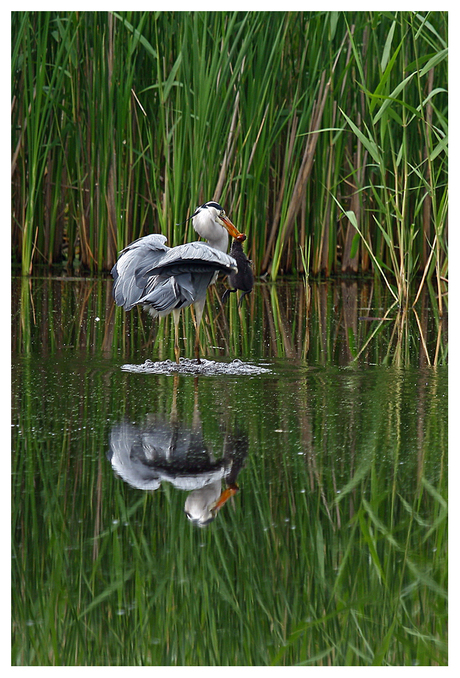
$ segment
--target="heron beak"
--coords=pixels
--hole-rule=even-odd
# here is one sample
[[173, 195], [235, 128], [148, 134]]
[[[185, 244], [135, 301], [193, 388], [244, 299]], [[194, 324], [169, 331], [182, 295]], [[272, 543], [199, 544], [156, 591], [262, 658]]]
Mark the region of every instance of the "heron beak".
[[246, 235], [238, 231], [234, 225], [227, 216], [219, 216], [229, 234], [235, 239], [239, 240], [241, 242], [246, 239]]
[[213, 513], [215, 513], [233, 496], [240, 490], [237, 484], [234, 484], [224, 490], [215, 504], [212, 509]]

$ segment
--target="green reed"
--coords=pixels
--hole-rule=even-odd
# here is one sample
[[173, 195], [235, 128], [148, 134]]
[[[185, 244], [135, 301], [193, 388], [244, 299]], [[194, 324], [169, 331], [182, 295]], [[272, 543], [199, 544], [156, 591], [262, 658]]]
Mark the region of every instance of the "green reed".
[[[225, 286], [220, 282], [210, 290], [200, 332], [203, 355], [209, 359], [238, 358], [242, 360], [288, 358], [307, 364], [328, 365], [338, 362], [343, 365], [372, 363], [404, 366], [446, 365], [448, 360], [447, 318], [437, 313], [436, 290], [430, 282], [425, 286], [414, 309], [400, 309], [387, 288], [376, 282], [355, 282], [258, 283], [239, 309], [235, 293], [222, 306], [221, 299]], [[113, 358], [117, 362], [174, 359], [174, 328], [171, 316], [155, 322], [138, 308], [127, 314], [113, 304], [110, 279], [24, 277], [14, 281], [12, 302], [15, 313], [12, 336], [13, 351], [29, 355], [34, 341], [45, 343], [49, 352], [54, 354], [72, 347]], [[181, 353], [184, 357], [193, 357], [195, 333], [191, 309], [186, 309], [181, 318], [179, 329]]]
[[[364, 187], [358, 171], [356, 185], [362, 203], [362, 193], [370, 188], [377, 208], [373, 215], [378, 229], [374, 237], [360, 221], [361, 206], [346, 213], [354, 229], [359, 233], [362, 245], [367, 249], [376, 269], [382, 274], [396, 300], [401, 304], [408, 304], [410, 286], [415, 275], [427, 262], [427, 257], [420, 263], [421, 252], [417, 244], [424, 241], [424, 249], [436, 247], [438, 258], [440, 251], [438, 241], [439, 205], [446, 202], [446, 176], [441, 180], [443, 169], [438, 166], [438, 177], [433, 181], [433, 160], [446, 151], [446, 119], [441, 115], [438, 121], [442, 129], [432, 130], [433, 100], [444, 89], [440, 87], [433, 89], [434, 68], [448, 58], [445, 43], [429, 22], [413, 14], [405, 24], [392, 21], [380, 64], [381, 78], [375, 90], [369, 91], [366, 66], [352, 36], [351, 40], [358, 72], [358, 79], [370, 117], [368, 123], [359, 126], [343, 111], [343, 116], [357, 137], [358, 143], [372, 168], [369, 187]], [[406, 77], [393, 88], [392, 71], [400, 68], [398, 54], [404, 60]], [[425, 42], [432, 46], [431, 37], [434, 33], [439, 41], [440, 52], [424, 54], [421, 44]], [[379, 239], [386, 244], [387, 261], [377, 253]], [[388, 282], [384, 268], [395, 278], [396, 288]], [[429, 228], [427, 221], [433, 211], [434, 229]], [[435, 264], [438, 271], [442, 264], [437, 257]], [[356, 255], [358, 240], [354, 246], [349, 247]], [[445, 213], [440, 219], [445, 223]], [[415, 81], [414, 92], [410, 88]]]
[[28, 274], [36, 263], [61, 263], [97, 270], [109, 270], [119, 249], [138, 236], [157, 230], [166, 234], [171, 246], [193, 237], [192, 226], [178, 226], [204, 199], [219, 199], [240, 229], [248, 234], [248, 251], [258, 275], [296, 275], [304, 271], [303, 249], [310, 241], [309, 273], [316, 275], [373, 271], [386, 279], [399, 304], [412, 300], [429, 279], [434, 281], [440, 313], [447, 278], [447, 12], [386, 12], [246, 12], [12, 12], [12, 111], [13, 255]]

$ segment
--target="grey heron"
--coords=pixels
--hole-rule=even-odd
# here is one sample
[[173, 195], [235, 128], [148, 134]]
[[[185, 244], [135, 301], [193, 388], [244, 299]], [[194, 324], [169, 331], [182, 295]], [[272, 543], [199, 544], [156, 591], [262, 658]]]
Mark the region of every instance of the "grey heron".
[[207, 288], [217, 279], [218, 273], [222, 271], [227, 274], [237, 271], [237, 263], [233, 257], [227, 254], [229, 233], [235, 240], [244, 241], [246, 236], [237, 230], [219, 203], [210, 201], [198, 207], [191, 217], [194, 230], [208, 242], [196, 241], [170, 248], [165, 245], [167, 239], [164, 235], [156, 234], [147, 235], [135, 241], [122, 250], [111, 272], [114, 279], [113, 294], [116, 304], [128, 311], [138, 304], [148, 311], [154, 318], [166, 316], [172, 312], [175, 326], [175, 357], [178, 364], [180, 355], [178, 329], [181, 309], [193, 304], [195, 309], [195, 356], [199, 363], [200, 346], [199, 339], [199, 329], [206, 299]]
[[240, 491], [236, 480], [244, 464], [248, 451], [248, 437], [237, 427], [225, 432], [222, 457], [215, 460], [211, 445], [204, 437], [196, 390], [192, 425], [187, 424], [178, 417], [174, 402], [178, 382], [174, 382], [173, 407], [169, 420], [162, 414], [148, 414], [143, 424], [136, 424], [126, 421], [113, 424], [110, 432], [107, 456], [116, 475], [136, 489], [154, 491], [167, 482], [178, 490], [184, 490], [188, 492], [184, 507], [184, 513], [193, 524], [203, 528], [214, 520], [218, 512], [230, 498]]
[[221, 298], [224, 303], [229, 294], [238, 290], [242, 291], [238, 304], [241, 308], [244, 296], [248, 294], [252, 291], [254, 284], [254, 277], [252, 269], [252, 262], [246, 256], [243, 250], [241, 240], [234, 240], [229, 254], [237, 261], [237, 271], [232, 271], [228, 276], [228, 280], [231, 287], [226, 290]]

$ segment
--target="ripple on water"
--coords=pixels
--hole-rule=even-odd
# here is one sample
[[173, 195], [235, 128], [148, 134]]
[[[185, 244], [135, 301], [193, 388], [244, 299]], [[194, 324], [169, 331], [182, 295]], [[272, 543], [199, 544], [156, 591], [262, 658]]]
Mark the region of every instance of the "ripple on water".
[[136, 373], [143, 373], [166, 374], [173, 373], [188, 374], [211, 375], [255, 375], [272, 372], [269, 368], [244, 362], [238, 359], [236, 359], [228, 363], [203, 359], [199, 362], [181, 357], [179, 364], [170, 360], [160, 361], [152, 361], [148, 359], [141, 365], [130, 364], [126, 364], [121, 367], [121, 370]]

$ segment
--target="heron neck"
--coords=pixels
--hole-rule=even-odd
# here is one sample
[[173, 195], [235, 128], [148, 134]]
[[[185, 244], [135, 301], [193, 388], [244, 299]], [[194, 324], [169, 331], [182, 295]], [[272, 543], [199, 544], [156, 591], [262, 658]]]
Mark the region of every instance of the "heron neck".
[[215, 249], [219, 250], [223, 252], [227, 252], [228, 248], [228, 235], [227, 231], [223, 229], [222, 235], [218, 238], [207, 238], [208, 244]]
[[200, 236], [206, 240], [209, 245], [215, 249], [219, 250], [226, 253], [228, 249], [228, 232], [223, 228], [219, 229], [220, 232], [216, 232], [216, 229], [209, 229], [205, 227], [195, 227], [195, 230]]
[[210, 219], [206, 211], [202, 210], [197, 213], [192, 222], [195, 230], [202, 238], [206, 239], [209, 245], [214, 248], [223, 252], [227, 252], [228, 248], [228, 233], [226, 229], [216, 222]]

